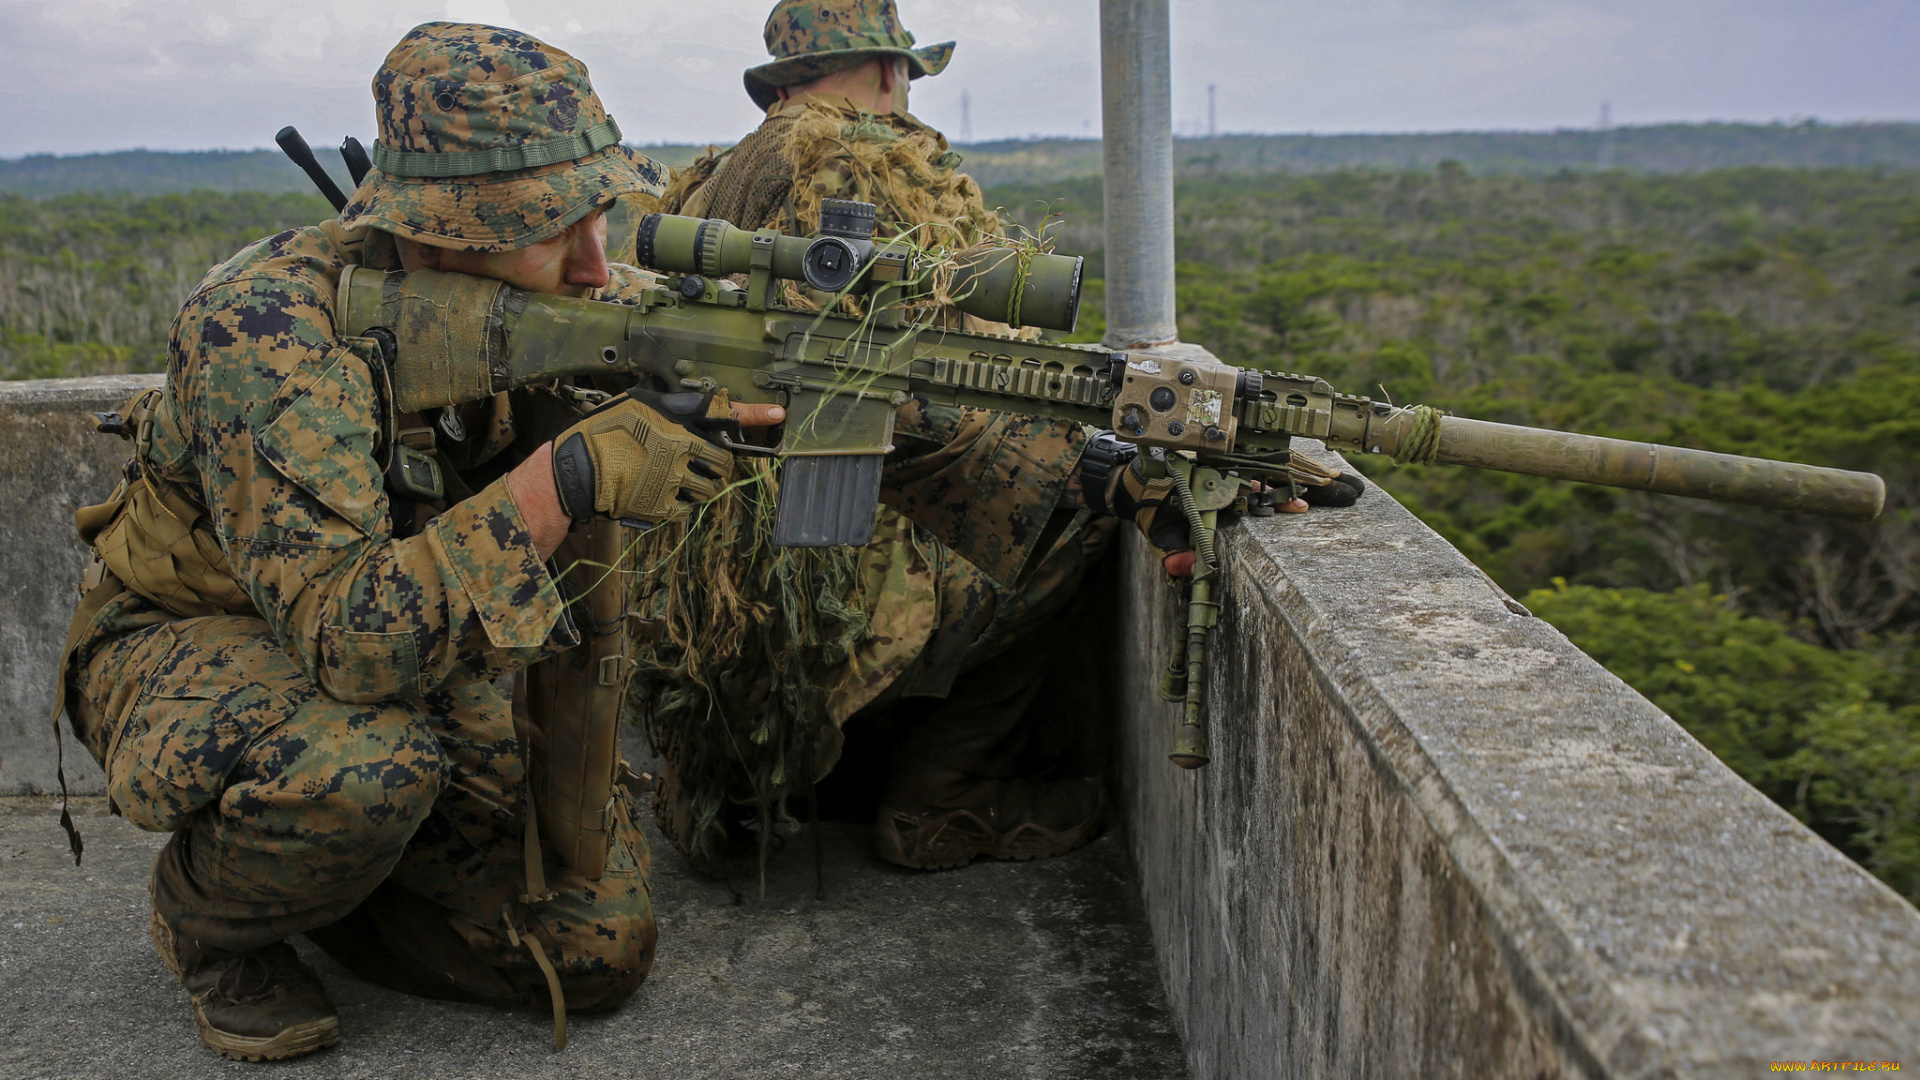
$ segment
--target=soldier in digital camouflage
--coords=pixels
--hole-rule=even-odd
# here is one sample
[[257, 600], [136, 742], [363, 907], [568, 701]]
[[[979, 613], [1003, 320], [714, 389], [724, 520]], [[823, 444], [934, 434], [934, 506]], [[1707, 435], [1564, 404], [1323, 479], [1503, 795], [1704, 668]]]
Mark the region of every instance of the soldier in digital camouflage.
[[[1114, 515], [1134, 518], [1166, 553], [1185, 551], [1185, 523], [1176, 512], [1154, 518], [1164, 491], [1148, 491], [1126, 463], [1132, 450], [1073, 422], [934, 406], [917, 397], [899, 408], [875, 543], [858, 551], [773, 550], [753, 528], [773, 480], [726, 493], [715, 511], [661, 537], [651, 553], [662, 569], [642, 581], [640, 602], [665, 628], [641, 653], [634, 702], [665, 762], [653, 805], [664, 834], [701, 870], [718, 876], [748, 870], [778, 834], [790, 800], [828, 777], [848, 739], [892, 739], [875, 821], [874, 849], [891, 862], [922, 869], [954, 868], [980, 857], [1024, 859], [1064, 854], [1097, 835], [1105, 801], [1098, 780], [1060, 773], [1060, 741], [1072, 718], [1027, 715], [1060, 650], [1036, 645], [1075, 632], [1068, 616], [1079, 583], [1110, 541]], [[672, 180], [664, 210], [807, 236], [818, 228], [823, 198], [875, 203], [877, 234], [958, 250], [1000, 235], [1003, 225], [942, 135], [907, 112], [910, 82], [944, 70], [954, 43], [917, 47], [890, 0], [780, 0], [764, 27], [771, 62], [745, 72], [745, 89], [767, 119], [733, 148], [707, 154]], [[1009, 329], [946, 311], [945, 324], [990, 333]], [[803, 306], [821, 300], [794, 286], [786, 300]]]
[[[394, 412], [382, 340], [335, 333], [337, 290], [347, 268], [440, 269], [493, 277], [529, 291], [586, 295], [620, 291], [635, 272], [604, 262], [605, 210], [614, 199], [658, 196], [664, 171], [626, 148], [577, 60], [524, 34], [483, 26], [431, 22], [406, 34], [377, 72], [375, 166], [338, 219], [260, 240], [209, 271], [172, 326], [167, 384], [128, 407], [125, 434], [137, 442], [125, 484], [77, 519], [95, 554], [73, 626], [62, 689], [76, 733], [105, 768], [111, 804], [136, 826], [172, 833], [152, 871], [152, 937], [163, 961], [188, 990], [202, 1039], [228, 1058], [294, 1057], [338, 1040], [337, 1011], [286, 940], [304, 933], [358, 973], [417, 995], [509, 1006], [597, 1011], [617, 1007], [647, 976], [656, 939], [645, 842], [621, 801], [606, 872], [591, 882], [552, 858], [529, 867], [526, 755], [496, 678], [578, 645], [583, 632], [548, 560], [573, 525], [596, 516], [663, 522], [717, 490], [729, 458], [638, 399], [622, 398], [581, 422], [566, 410], [548, 441], [524, 419], [569, 397], [558, 387], [428, 417]], [[390, 467], [403, 447], [436, 459], [445, 482], [439, 491], [403, 482]]]

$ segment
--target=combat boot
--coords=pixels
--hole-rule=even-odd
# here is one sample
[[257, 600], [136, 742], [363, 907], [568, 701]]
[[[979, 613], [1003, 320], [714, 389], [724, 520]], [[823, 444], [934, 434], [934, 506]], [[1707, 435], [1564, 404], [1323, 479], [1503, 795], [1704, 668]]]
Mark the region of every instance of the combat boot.
[[979, 857], [1013, 860], [1028, 860], [1063, 855], [1089, 842], [1098, 834], [1106, 807], [1100, 781], [1082, 778], [1042, 781], [982, 777], [955, 771], [929, 769], [895, 773], [881, 802], [874, 838], [876, 854], [887, 861], [910, 868], [934, 870], [960, 867]]
[[151, 930], [156, 950], [167, 967], [189, 992], [202, 1040], [226, 1058], [249, 1061], [279, 1060], [303, 1055], [335, 1044], [341, 1035], [337, 1011], [314, 972], [299, 960], [292, 947], [284, 942], [239, 954], [210, 948], [174, 932], [157, 908], [152, 913]]

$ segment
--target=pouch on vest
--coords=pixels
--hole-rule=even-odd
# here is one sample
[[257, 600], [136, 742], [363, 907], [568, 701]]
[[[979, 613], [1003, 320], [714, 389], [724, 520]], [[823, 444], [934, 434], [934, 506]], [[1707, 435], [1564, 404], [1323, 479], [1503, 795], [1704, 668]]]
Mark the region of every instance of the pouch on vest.
[[[136, 450], [127, 475], [105, 502], [77, 509], [74, 520], [81, 539], [99, 555], [109, 573], [130, 589], [176, 615], [257, 614], [257, 609], [238, 582], [203, 510], [176, 484], [153, 475], [145, 458], [151, 443], [154, 412], [162, 392], [150, 389], [134, 399], [124, 410], [116, 433], [135, 439]], [[102, 430], [117, 430], [105, 423]]]

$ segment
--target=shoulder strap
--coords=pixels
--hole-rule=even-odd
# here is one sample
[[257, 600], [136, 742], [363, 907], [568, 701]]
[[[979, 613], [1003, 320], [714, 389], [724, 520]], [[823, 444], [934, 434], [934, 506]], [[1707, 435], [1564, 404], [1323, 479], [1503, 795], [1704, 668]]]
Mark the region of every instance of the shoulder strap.
[[90, 563], [81, 598], [72, 619], [57, 669], [55, 694], [49, 720], [56, 750], [56, 775], [62, 799], [59, 821], [68, 838], [76, 866], [80, 865], [85, 844], [70, 817], [68, 784], [64, 772], [64, 743], [60, 736], [60, 719], [65, 709], [73, 655], [95, 619], [110, 601], [126, 590], [106, 569], [96, 554]]

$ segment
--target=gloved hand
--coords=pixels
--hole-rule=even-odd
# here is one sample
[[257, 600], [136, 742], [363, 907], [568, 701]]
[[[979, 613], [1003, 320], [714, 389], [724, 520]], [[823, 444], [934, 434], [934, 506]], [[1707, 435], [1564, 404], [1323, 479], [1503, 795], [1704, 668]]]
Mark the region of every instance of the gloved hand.
[[1091, 510], [1110, 516], [1132, 520], [1162, 558], [1190, 549], [1190, 525], [1177, 504], [1172, 475], [1148, 479], [1137, 446], [1117, 438], [1111, 430], [1098, 433], [1085, 450], [1079, 466], [1083, 497]]
[[636, 388], [583, 418], [554, 440], [553, 473], [562, 509], [577, 522], [596, 514], [618, 520], [651, 523], [668, 521], [722, 490], [731, 467], [731, 455], [702, 434], [716, 424], [708, 418], [712, 396], [689, 393], [661, 394]]
[[1289, 455], [1288, 472], [1299, 497], [1313, 507], [1345, 507], [1353, 505], [1366, 490], [1366, 483], [1355, 473], [1337, 472], [1296, 451]]
[[1313, 485], [1303, 484], [1297, 485], [1299, 496], [1311, 506], [1326, 507], [1351, 507], [1366, 490], [1366, 483], [1355, 473], [1341, 472], [1333, 475], [1331, 480], [1323, 484]]
[[1174, 492], [1174, 479], [1171, 475], [1150, 479], [1144, 474], [1141, 458], [1136, 457], [1122, 468], [1117, 468], [1108, 483], [1105, 498], [1113, 516], [1133, 521], [1162, 560], [1177, 553], [1191, 550], [1191, 528]]

